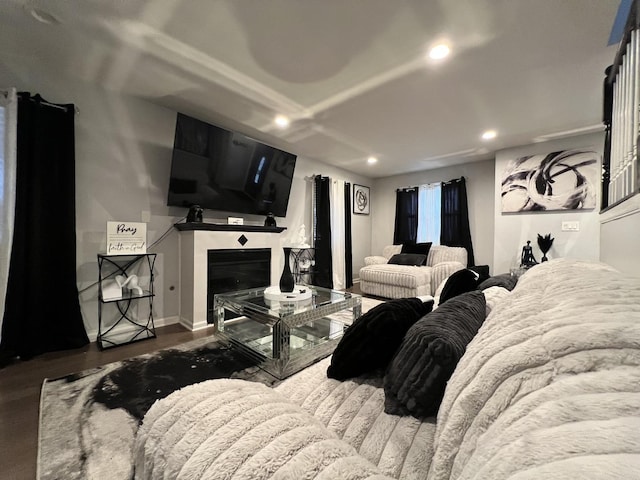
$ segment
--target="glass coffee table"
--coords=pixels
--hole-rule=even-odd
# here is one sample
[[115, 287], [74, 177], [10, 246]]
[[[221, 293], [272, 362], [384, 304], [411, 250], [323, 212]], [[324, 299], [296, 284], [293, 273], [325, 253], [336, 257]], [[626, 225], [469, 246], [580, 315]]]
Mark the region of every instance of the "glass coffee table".
[[304, 286], [311, 291], [310, 298], [297, 301], [290, 300], [278, 301], [265, 298], [265, 287], [255, 288], [241, 291], [218, 294], [214, 296], [214, 313], [218, 336], [224, 341], [238, 348], [257, 362], [261, 368], [280, 379], [285, 378], [332, 353], [347, 327], [361, 315], [361, 296], [315, 286]]

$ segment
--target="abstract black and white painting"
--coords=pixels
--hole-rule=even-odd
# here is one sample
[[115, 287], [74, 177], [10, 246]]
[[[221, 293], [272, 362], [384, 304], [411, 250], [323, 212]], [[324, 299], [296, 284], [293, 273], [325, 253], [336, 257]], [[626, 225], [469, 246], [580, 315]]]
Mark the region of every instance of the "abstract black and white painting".
[[369, 187], [354, 184], [353, 193], [353, 213], [358, 214], [369, 215], [370, 211], [370, 191]]
[[600, 156], [597, 152], [585, 150], [564, 150], [546, 154], [523, 156], [509, 163], [503, 172], [501, 188], [502, 213], [517, 212], [594, 209], [596, 202]]

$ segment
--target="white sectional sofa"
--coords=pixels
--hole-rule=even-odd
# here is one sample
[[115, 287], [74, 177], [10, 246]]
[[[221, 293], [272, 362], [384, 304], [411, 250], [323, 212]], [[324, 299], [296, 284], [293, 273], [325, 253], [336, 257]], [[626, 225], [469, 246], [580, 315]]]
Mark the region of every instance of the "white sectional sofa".
[[365, 376], [341, 382], [325, 376], [329, 358], [317, 363], [273, 388], [241, 380], [212, 380], [185, 388], [154, 404], [147, 414], [137, 437], [135, 477], [139, 479], [342, 479], [536, 479], [640, 479], [640, 281], [602, 264], [558, 259], [533, 267], [522, 276], [512, 292], [494, 286], [484, 291], [490, 313], [469, 345], [447, 384], [437, 417], [422, 419], [384, 414], [384, 393], [379, 376]]
[[403, 245], [390, 245], [384, 247], [381, 256], [370, 256], [365, 258], [365, 266], [360, 269], [359, 275], [361, 291], [365, 294], [388, 298], [407, 298], [428, 295], [433, 295], [440, 284], [453, 273], [467, 267], [467, 251], [462, 247], [450, 247], [438, 245], [431, 246], [428, 253], [426, 266], [387, 264], [393, 255], [400, 253]]

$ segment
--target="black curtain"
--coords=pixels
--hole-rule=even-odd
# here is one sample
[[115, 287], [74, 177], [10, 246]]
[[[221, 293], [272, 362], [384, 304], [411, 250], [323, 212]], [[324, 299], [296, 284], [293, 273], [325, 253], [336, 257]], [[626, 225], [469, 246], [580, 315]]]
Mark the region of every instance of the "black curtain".
[[330, 179], [327, 177], [316, 176], [314, 180], [315, 184], [314, 193], [315, 197], [314, 230], [315, 266], [314, 281], [314, 285], [333, 289], [332, 266], [331, 235], [330, 206]]
[[349, 182], [345, 182], [344, 193], [345, 215], [345, 288], [351, 288], [353, 285], [353, 277], [352, 244], [351, 221], [351, 185]]
[[394, 239], [393, 243], [396, 245], [411, 243], [416, 243], [418, 224], [418, 192], [415, 187], [410, 189], [398, 189], [396, 193], [396, 209], [395, 218]]
[[474, 266], [475, 264], [469, 223], [467, 198], [465, 177], [442, 183], [441, 226], [441, 235], [440, 244], [448, 246], [465, 247], [468, 253], [468, 266]]
[[55, 106], [48, 104], [38, 95], [31, 97], [29, 93], [20, 93], [18, 105], [15, 221], [0, 348], [0, 362], [17, 357], [27, 359], [44, 352], [80, 347], [89, 343], [81, 315], [76, 280], [75, 178], [74, 105]]

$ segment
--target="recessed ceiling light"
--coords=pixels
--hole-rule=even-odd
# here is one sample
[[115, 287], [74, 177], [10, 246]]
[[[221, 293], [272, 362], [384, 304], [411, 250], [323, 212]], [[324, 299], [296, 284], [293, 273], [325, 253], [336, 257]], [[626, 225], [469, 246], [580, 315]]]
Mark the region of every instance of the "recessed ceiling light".
[[41, 23], [49, 25], [58, 25], [61, 23], [60, 20], [50, 13], [40, 9], [36, 8], [30, 8], [29, 11], [30, 15], [36, 20]]
[[446, 44], [442, 43], [432, 47], [429, 52], [429, 56], [431, 59], [438, 60], [442, 59], [446, 57], [450, 54], [450, 47]]
[[367, 163], [371, 165], [376, 164], [378, 161], [379, 160], [375, 157], [372, 156], [367, 159]]
[[290, 121], [287, 117], [282, 115], [278, 115], [279, 116], [276, 116], [274, 122], [275, 120], [276, 125], [280, 127], [281, 128], [286, 128], [290, 125]]
[[484, 132], [481, 137], [485, 140], [490, 140], [496, 138], [497, 134], [498, 133], [494, 130], [488, 130]]

